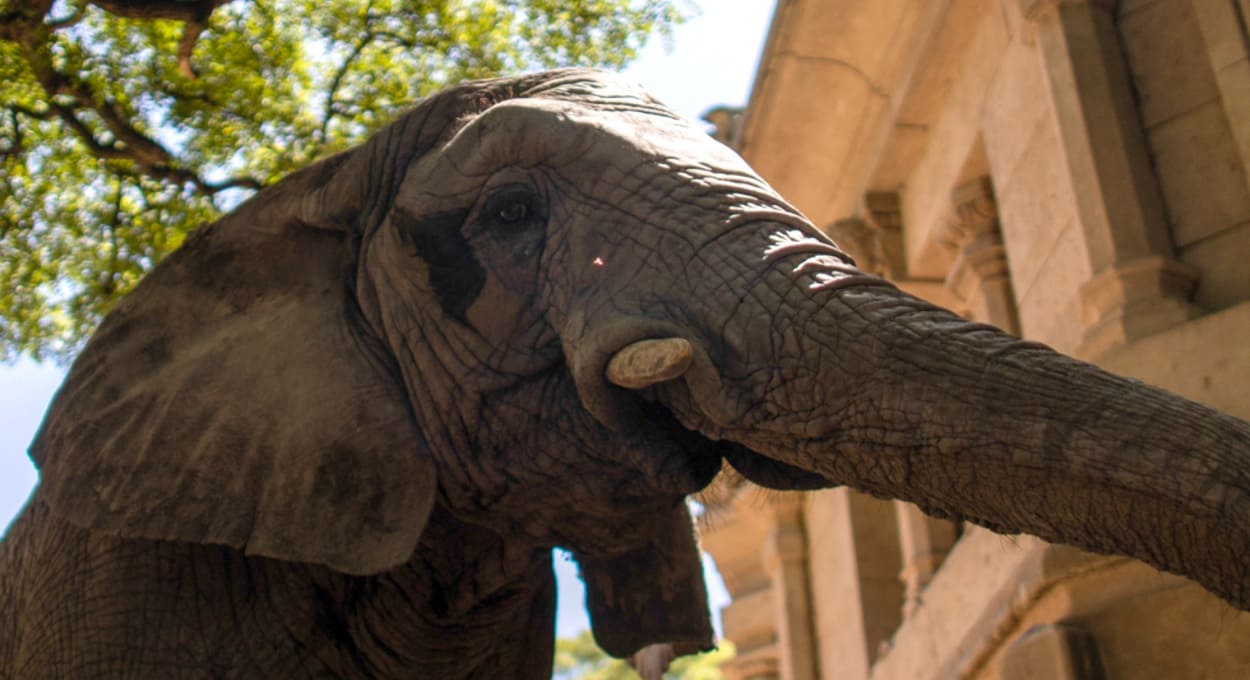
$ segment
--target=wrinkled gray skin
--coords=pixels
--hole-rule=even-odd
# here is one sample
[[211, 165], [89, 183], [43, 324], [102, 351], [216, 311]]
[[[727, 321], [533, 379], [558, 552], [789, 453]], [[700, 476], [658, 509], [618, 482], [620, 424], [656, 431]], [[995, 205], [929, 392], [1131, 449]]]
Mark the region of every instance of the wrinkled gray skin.
[[[1224, 415], [958, 318], [856, 271], [830, 242], [728, 151], [645, 96], [601, 73], [566, 71], [468, 85], [433, 96], [361, 147], [298, 172], [191, 238], [110, 315], [70, 372], [31, 450], [43, 481], [0, 550], [0, 675], [7, 677], [549, 677], [553, 631], [552, 545], [569, 547], [582, 565], [596, 638], [621, 657], [651, 643], [672, 642], [681, 653], [711, 646], [704, 589], [683, 496], [706, 485], [725, 459], [760, 484], [786, 489], [844, 484], [917, 503], [933, 513], [1133, 557], [1189, 576], [1242, 609], [1250, 604], [1250, 426]], [[607, 359], [637, 339], [683, 337], [694, 346], [694, 362], [685, 376], [631, 393], [604, 380]]]

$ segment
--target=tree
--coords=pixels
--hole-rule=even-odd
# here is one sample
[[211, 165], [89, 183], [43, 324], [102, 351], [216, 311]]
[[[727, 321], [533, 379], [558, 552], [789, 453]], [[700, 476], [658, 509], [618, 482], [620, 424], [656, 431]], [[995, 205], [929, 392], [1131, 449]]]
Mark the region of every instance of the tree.
[[417, 98], [460, 80], [562, 65], [622, 66], [654, 33], [666, 34], [682, 14], [670, 0], [165, 0], [0, 0], [0, 273], [0, 361], [25, 353], [37, 358], [67, 358], [77, 350], [105, 312], [190, 231], [290, 171], [360, 141]]
[[[591, 632], [587, 630], [573, 638], [560, 638], [556, 642], [555, 677], [560, 680], [637, 680], [638, 676], [626, 661], [610, 657], [595, 643]], [[670, 680], [725, 680], [719, 666], [735, 657], [735, 651], [732, 642], [721, 641], [717, 650], [697, 655], [681, 657], [674, 661], [664, 676]]]

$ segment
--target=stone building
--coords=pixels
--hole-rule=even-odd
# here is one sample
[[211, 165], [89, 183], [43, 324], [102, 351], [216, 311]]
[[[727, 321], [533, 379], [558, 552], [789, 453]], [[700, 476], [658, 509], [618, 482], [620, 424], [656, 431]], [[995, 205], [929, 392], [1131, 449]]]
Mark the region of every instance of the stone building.
[[[759, 173], [868, 268], [917, 295], [1121, 373], [1152, 382], [1246, 419], [1250, 414], [1250, 0], [779, 0], [746, 113], [718, 112], [721, 131]], [[1133, 561], [930, 519], [913, 507], [840, 489], [805, 495], [765, 494], [744, 486], [726, 494], [703, 518], [703, 545], [714, 557], [734, 601], [724, 610], [724, 631], [740, 650], [729, 674], [739, 679], [1106, 678], [1250, 678], [1250, 616], [1235, 612], [1194, 584]]]

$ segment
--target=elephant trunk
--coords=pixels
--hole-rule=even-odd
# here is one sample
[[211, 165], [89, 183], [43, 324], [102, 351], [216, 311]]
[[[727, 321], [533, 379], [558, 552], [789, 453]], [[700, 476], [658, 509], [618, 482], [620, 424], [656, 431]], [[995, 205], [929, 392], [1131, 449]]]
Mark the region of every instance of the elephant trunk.
[[974, 324], [829, 259], [821, 263], [800, 248], [732, 293], [740, 300], [730, 311], [708, 319], [686, 377], [651, 388], [684, 424], [712, 438], [731, 440], [772, 461], [877, 495], [914, 502], [935, 516], [967, 519], [1002, 532], [1022, 532], [1100, 552], [1125, 554], [1192, 578], [1240, 608], [1250, 605], [1250, 424], [1172, 394], [1117, 376], [984, 325]]

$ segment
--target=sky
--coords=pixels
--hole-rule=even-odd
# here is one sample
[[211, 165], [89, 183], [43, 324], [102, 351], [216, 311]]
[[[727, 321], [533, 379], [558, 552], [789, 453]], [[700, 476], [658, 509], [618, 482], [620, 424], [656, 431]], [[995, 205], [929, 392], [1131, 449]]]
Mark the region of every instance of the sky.
[[[705, 111], [717, 105], [745, 105], [774, 5], [773, 0], [700, 0], [696, 15], [675, 29], [671, 41], [654, 41], [641, 52], [638, 60], [624, 71], [625, 75], [639, 83], [677, 112], [695, 120]], [[38, 477], [25, 452], [64, 373], [60, 367], [23, 360], [12, 366], [0, 365], [0, 527], [6, 526], [22, 507]], [[582, 603], [584, 594], [573, 562], [559, 557], [555, 564], [560, 587], [557, 629], [560, 636], [569, 636], [588, 626]], [[705, 559], [713, 611], [728, 603], [728, 597], [709, 560]], [[690, 7], [693, 3], [678, 0], [681, 6]]]

